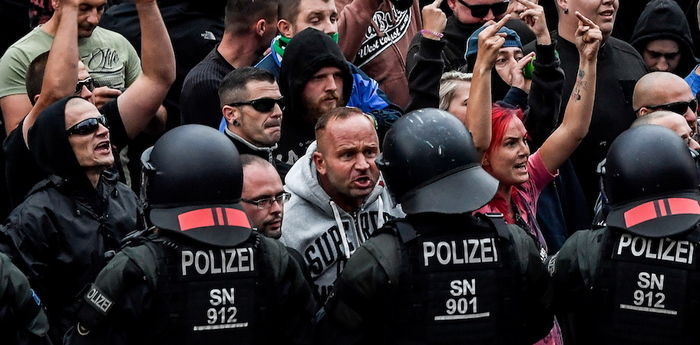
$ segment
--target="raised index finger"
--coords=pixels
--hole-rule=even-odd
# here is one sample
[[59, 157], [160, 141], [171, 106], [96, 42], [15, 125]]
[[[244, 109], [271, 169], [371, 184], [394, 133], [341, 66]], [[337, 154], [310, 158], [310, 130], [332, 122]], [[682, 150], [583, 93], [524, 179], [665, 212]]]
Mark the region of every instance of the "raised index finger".
[[576, 11], [575, 14], [580, 21], [585, 25], [589, 26], [593, 28], [598, 28], [598, 26], [591, 20], [586, 17], [582, 14], [580, 12]]
[[492, 26], [494, 31], [495, 32], [496, 32], [502, 28], [505, 24], [511, 17], [511, 15], [510, 14], [506, 14], [502, 19]]
[[438, 7], [440, 6], [443, 0], [435, 0], [432, 4], [433, 6], [437, 8]]

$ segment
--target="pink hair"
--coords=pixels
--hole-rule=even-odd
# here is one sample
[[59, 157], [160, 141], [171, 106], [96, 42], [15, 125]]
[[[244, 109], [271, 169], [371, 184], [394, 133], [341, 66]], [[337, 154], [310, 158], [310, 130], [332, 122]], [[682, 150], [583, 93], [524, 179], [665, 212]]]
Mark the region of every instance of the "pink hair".
[[[493, 154], [494, 151], [500, 147], [500, 144], [503, 140], [506, 131], [511, 122], [516, 118], [520, 121], [523, 121], [524, 115], [521, 109], [515, 108], [505, 107], [495, 102], [492, 107], [492, 129], [490, 145], [486, 152], [487, 155]], [[515, 223], [515, 220], [510, 217], [508, 210], [509, 204], [503, 196], [496, 194], [489, 204], [495, 208], [504, 215], [506, 222], [510, 224]], [[518, 193], [515, 192], [515, 186], [512, 186], [510, 190], [512, 204], [516, 205], [520, 204]], [[488, 166], [485, 170], [489, 171]]]

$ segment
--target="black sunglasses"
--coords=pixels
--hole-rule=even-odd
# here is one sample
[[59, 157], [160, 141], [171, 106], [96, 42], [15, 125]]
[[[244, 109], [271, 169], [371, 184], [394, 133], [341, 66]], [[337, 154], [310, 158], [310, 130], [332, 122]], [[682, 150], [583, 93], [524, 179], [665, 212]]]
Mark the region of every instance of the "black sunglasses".
[[91, 77], [86, 78], [86, 79], [78, 81], [76, 85], [75, 94], [80, 94], [82, 91], [83, 87], [85, 87], [91, 92], [95, 89], [95, 85], [94, 81], [92, 77]]
[[256, 111], [263, 112], [269, 112], [273, 110], [275, 104], [278, 104], [281, 110], [284, 110], [285, 106], [284, 105], [284, 97], [281, 97], [277, 99], [269, 98], [261, 98], [243, 102], [236, 102], [228, 104], [230, 106], [238, 106], [249, 105], [253, 107]]
[[509, 1], [505, 1], [492, 4], [488, 5], [489, 4], [473, 5], [468, 4], [463, 0], [456, 0], [461, 4], [470, 9], [472, 16], [476, 18], [482, 18], [488, 15], [490, 9], [495, 17], [497, 17], [505, 13], [508, 9]]
[[652, 110], [665, 110], [673, 112], [681, 115], [685, 114], [689, 107], [695, 114], [698, 109], [698, 101], [695, 99], [693, 99], [689, 101], [682, 101], [663, 104], [651, 106], [645, 106]]
[[108, 129], [107, 119], [103, 116], [99, 116], [101, 117], [89, 118], [81, 121], [67, 129], [66, 131], [68, 135], [85, 135], [93, 133], [98, 130], [100, 123]]

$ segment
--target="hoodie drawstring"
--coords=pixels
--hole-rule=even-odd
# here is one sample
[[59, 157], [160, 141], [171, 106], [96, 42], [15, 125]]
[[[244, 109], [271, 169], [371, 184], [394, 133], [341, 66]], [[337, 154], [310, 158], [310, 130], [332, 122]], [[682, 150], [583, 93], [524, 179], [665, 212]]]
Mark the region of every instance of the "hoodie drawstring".
[[380, 194], [377, 200], [378, 211], [377, 228], [377, 229], [381, 228], [384, 224], [384, 219], [383, 212], [384, 214], [383, 200]]
[[334, 201], [330, 201], [330, 205], [332, 209], [336, 223], [339, 229], [340, 234], [342, 239], [343, 248], [346, 259], [349, 259], [352, 254], [349, 247], [347, 238], [340, 214], [336, 205]]

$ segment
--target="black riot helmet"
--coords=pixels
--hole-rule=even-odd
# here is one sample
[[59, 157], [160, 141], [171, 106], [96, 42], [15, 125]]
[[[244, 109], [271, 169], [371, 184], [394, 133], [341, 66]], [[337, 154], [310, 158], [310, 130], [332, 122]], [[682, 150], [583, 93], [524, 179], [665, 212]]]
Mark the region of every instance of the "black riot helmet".
[[[241, 197], [243, 178], [242, 167], [238, 152], [233, 143], [223, 134], [210, 127], [199, 125], [184, 125], [173, 129], [164, 134], [152, 147], [143, 152], [141, 159], [142, 171], [141, 197], [149, 222], [160, 229], [179, 233], [197, 241], [224, 247], [234, 246], [247, 239], [250, 233], [250, 225], [248, 219], [239, 203]], [[233, 229], [238, 231], [225, 231]]]
[[376, 161], [391, 191], [396, 197], [407, 214], [434, 212], [452, 214], [470, 212], [481, 207], [490, 201], [496, 193], [498, 181], [482, 169], [471, 135], [462, 123], [452, 114], [439, 109], [429, 108], [410, 112], [395, 122], [387, 133], [383, 143], [382, 152]]
[[697, 189], [700, 179], [697, 166], [687, 146], [679, 136], [670, 129], [657, 125], [643, 125], [624, 131], [610, 146], [604, 165], [601, 169], [605, 191], [611, 205], [611, 209], [606, 220], [608, 226], [624, 229], [638, 235], [650, 237], [664, 237], [683, 233], [694, 228], [700, 220], [700, 194]]

